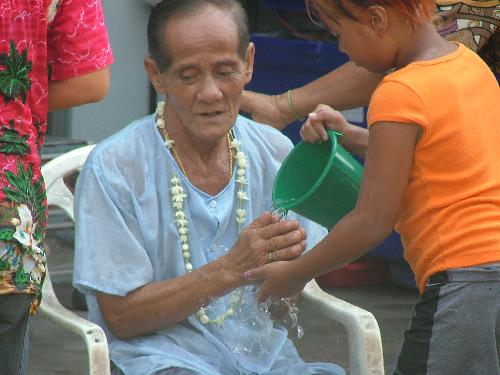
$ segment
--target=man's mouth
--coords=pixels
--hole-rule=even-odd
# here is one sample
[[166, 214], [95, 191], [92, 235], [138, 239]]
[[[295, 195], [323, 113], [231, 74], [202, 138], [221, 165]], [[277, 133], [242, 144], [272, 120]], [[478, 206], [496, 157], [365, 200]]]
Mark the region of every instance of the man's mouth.
[[209, 118], [213, 118], [219, 116], [220, 116], [225, 113], [222, 111], [213, 111], [209, 112], [200, 112], [200, 114], [202, 117]]

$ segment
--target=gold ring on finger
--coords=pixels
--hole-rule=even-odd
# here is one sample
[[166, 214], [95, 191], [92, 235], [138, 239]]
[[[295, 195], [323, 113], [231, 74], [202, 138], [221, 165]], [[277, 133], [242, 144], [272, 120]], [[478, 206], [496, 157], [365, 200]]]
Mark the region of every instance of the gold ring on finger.
[[274, 257], [274, 252], [272, 251], [268, 253], [268, 259], [271, 263], [272, 262], [275, 260]]

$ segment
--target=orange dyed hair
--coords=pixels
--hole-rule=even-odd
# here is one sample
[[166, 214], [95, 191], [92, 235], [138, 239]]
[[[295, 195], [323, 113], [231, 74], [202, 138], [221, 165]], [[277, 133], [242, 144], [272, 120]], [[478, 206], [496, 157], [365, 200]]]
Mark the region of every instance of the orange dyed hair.
[[[323, 0], [322, 3], [328, 6], [334, 7], [347, 17], [354, 19], [357, 18], [346, 8], [345, 4], [349, 3], [354, 6], [363, 9], [369, 8], [371, 6], [377, 5], [385, 7], [391, 7], [409, 19], [412, 24], [418, 24], [426, 21], [431, 20], [436, 8], [435, 0]], [[318, 17], [320, 11], [317, 6], [318, 0], [306, 0], [306, 4], [309, 14], [313, 20]]]

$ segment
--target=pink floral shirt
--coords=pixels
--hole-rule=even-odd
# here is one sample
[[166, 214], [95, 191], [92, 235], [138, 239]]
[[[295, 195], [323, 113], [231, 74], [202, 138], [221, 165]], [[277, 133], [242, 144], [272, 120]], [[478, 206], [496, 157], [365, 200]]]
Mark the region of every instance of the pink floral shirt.
[[37, 296], [32, 307], [32, 312], [36, 311], [40, 301], [41, 288], [45, 274], [46, 258], [43, 246], [47, 214], [45, 189], [41, 172], [40, 149], [43, 143], [47, 124], [48, 100], [48, 80], [62, 80], [83, 75], [103, 68], [111, 64], [113, 59], [100, 0], [2, 0], [0, 4], [0, 294], [11, 293], [31, 293]]

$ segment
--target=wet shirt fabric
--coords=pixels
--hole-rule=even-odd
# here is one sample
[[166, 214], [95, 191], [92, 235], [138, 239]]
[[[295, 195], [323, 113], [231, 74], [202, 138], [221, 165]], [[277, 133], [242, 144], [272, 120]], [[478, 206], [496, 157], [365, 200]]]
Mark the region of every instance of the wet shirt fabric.
[[68, 79], [101, 69], [113, 61], [100, 1], [90, 0], [18, 0], [14, 1], [2, 1], [0, 5], [0, 294], [13, 293], [27, 293], [36, 295], [30, 313], [35, 312], [39, 304], [41, 288], [45, 274], [46, 258], [43, 244], [47, 215], [45, 188], [41, 174], [40, 150], [43, 144], [47, 122], [48, 102], [48, 81]]
[[[196, 188], [187, 180], [166, 148], [155, 126], [155, 116], [149, 116], [135, 122], [97, 146], [88, 159], [79, 177], [75, 196], [76, 238], [74, 285], [86, 293], [90, 319], [103, 327], [110, 343], [111, 360], [126, 374], [152, 374], [166, 368], [183, 368], [208, 375], [230, 374], [344, 374], [343, 370], [334, 365], [321, 363], [307, 364], [300, 359], [284, 328], [274, 324], [255, 304], [255, 287], [246, 287], [235, 290], [243, 296], [235, 308], [236, 314], [224, 320], [223, 324], [202, 324], [194, 314], [175, 326], [147, 335], [127, 340], [121, 340], [113, 336], [107, 327], [99, 310], [95, 296], [96, 291], [122, 296], [148, 283], [175, 278], [186, 273], [170, 195], [171, 178], [176, 174], [187, 196], [184, 209], [189, 226], [189, 242], [192, 264], [196, 269], [222, 255], [233, 246], [238, 234], [235, 210], [239, 208], [234, 176], [223, 190], [213, 197]], [[247, 213], [245, 226], [272, 206], [271, 193], [275, 176], [282, 161], [292, 148], [292, 143], [276, 130], [239, 116], [234, 127], [235, 137], [242, 142], [240, 147], [248, 159], [246, 192], [249, 199], [244, 205]], [[308, 235], [308, 246], [313, 246], [327, 234], [325, 229], [303, 218], [299, 218]], [[225, 313], [231, 305], [231, 293], [212, 302], [205, 310], [211, 319]]]

